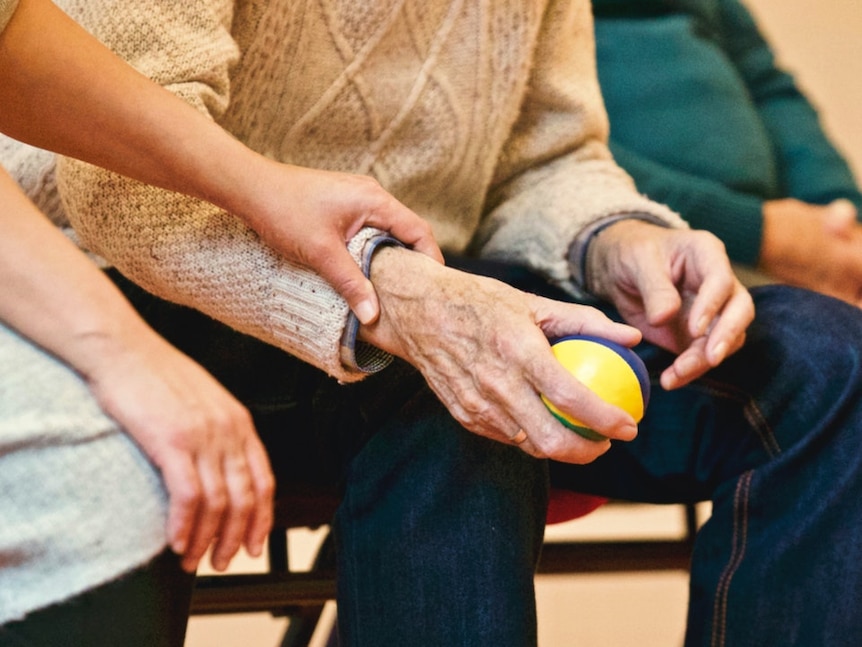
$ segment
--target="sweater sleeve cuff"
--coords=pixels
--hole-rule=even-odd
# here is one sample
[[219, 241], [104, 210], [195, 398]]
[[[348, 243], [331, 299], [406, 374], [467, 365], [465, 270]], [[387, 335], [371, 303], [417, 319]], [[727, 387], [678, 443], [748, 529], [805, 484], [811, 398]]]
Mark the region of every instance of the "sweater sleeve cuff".
[[585, 294], [589, 294], [587, 276], [587, 253], [590, 244], [601, 231], [614, 224], [623, 220], [636, 219], [669, 228], [669, 223], [658, 217], [647, 213], [624, 213], [612, 215], [596, 220], [580, 231], [569, 248], [568, 259], [573, 282], [579, 290]]
[[4, 31], [16, 10], [18, 5], [18, 0], [0, 0], [0, 32]]
[[[391, 363], [393, 357], [388, 353], [357, 339], [357, 335], [359, 328], [359, 320], [351, 310], [340, 342], [340, 356], [343, 366], [350, 371], [357, 371], [363, 373], [374, 373], [380, 371]], [[371, 263], [374, 253], [383, 246], [404, 246], [399, 241], [390, 235], [379, 230], [368, 230], [369, 234], [365, 236], [357, 236], [352, 239], [348, 248], [351, 254], [360, 266], [365, 276], [369, 277]]]

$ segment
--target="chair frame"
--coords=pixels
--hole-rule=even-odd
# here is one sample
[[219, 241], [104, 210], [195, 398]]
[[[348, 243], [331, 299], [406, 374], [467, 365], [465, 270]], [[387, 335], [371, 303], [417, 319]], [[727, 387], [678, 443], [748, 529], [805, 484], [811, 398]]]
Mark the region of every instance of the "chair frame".
[[[307, 645], [320, 619], [325, 604], [336, 598], [335, 555], [330, 536], [328, 532], [309, 571], [296, 571], [291, 569], [286, 531], [291, 528], [315, 528], [326, 526], [334, 514], [339, 502], [335, 494], [316, 494], [278, 499], [275, 512], [276, 524], [267, 544], [268, 570], [262, 573], [206, 575], [197, 577], [192, 599], [191, 613], [197, 615], [267, 612], [277, 617], [291, 617], [281, 647]], [[590, 540], [545, 541], [536, 574], [549, 575], [618, 572], [689, 570], [692, 549], [698, 526], [697, 509], [692, 503], [683, 507], [685, 530], [681, 538], [629, 540]]]

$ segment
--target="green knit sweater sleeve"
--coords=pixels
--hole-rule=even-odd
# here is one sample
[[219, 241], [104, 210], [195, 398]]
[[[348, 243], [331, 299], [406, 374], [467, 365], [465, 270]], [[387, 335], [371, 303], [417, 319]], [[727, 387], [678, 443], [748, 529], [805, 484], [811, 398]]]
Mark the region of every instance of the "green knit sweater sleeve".
[[825, 204], [837, 198], [848, 198], [862, 210], [862, 195], [847, 163], [825, 133], [815, 108], [799, 89], [792, 76], [777, 66], [773, 52], [749, 11], [737, 0], [719, 0], [722, 35], [726, 51], [744, 80], [764, 125], [768, 131], [774, 148], [784, 195], [817, 204]]
[[669, 206], [683, 215], [693, 228], [708, 230], [717, 235], [725, 244], [728, 254], [733, 261], [755, 266], [759, 257], [763, 231], [762, 198], [733, 190], [717, 181], [683, 171], [650, 159], [612, 140], [610, 148], [617, 162], [628, 171], [641, 191], [651, 199]]
[[653, 199], [668, 204], [695, 227], [712, 231], [724, 241], [732, 260], [749, 265], [757, 264], [762, 243], [764, 201], [788, 197], [823, 205], [843, 197], [862, 207], [859, 189], [845, 160], [825, 133], [815, 109], [791, 77], [779, 64], [754, 18], [740, 0], [644, 0], [640, 2], [595, 0], [599, 73], [611, 123], [611, 149], [618, 163], [634, 177], [639, 189]]

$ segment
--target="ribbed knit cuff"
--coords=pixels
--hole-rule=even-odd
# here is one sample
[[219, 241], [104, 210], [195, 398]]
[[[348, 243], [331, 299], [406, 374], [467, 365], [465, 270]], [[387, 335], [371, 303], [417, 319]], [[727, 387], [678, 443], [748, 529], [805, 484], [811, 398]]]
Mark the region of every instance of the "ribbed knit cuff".
[[[359, 343], [356, 338], [358, 324], [347, 303], [328, 282], [312, 271], [285, 262], [274, 274], [269, 284], [272, 293], [267, 295], [266, 318], [259, 333], [253, 330], [249, 332], [286, 350], [301, 360], [317, 366], [341, 382], [353, 382], [363, 379], [367, 374], [381, 370], [392, 360], [390, 355], [370, 345]], [[364, 228], [348, 242], [348, 252], [367, 275], [374, 251], [382, 244], [400, 244], [384, 232], [374, 228]], [[247, 320], [250, 316], [240, 312], [239, 321]]]
[[[341, 341], [340, 351], [342, 364], [349, 370], [359, 371], [363, 373], [372, 373], [380, 371], [391, 363], [392, 359], [391, 355], [369, 344], [357, 340], [357, 334], [359, 327], [359, 320], [351, 310], [348, 315], [348, 319]], [[366, 277], [370, 276], [370, 267], [374, 253], [382, 246], [404, 246], [398, 240], [382, 231], [369, 229], [366, 236], [357, 236], [352, 239], [348, 248], [351, 254], [357, 261]]]
[[659, 217], [646, 213], [627, 213], [608, 216], [595, 221], [586, 227], [576, 236], [569, 249], [568, 258], [573, 283], [585, 294], [591, 294], [588, 288], [587, 265], [587, 255], [590, 244], [601, 231], [620, 221], [633, 219], [648, 222], [665, 228], [670, 227], [668, 223]]

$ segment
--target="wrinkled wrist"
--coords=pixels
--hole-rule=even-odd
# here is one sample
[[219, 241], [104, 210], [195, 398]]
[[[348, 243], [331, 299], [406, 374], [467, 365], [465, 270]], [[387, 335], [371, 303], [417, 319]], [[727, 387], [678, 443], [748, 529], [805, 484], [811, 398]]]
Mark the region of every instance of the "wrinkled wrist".
[[658, 225], [664, 227], [668, 227], [668, 223], [658, 217], [645, 213], [624, 213], [608, 216], [595, 221], [580, 231], [570, 246], [568, 253], [568, 261], [573, 282], [581, 291], [587, 294], [593, 294], [590, 285], [589, 277], [590, 273], [589, 256], [590, 247], [600, 233], [612, 225], [625, 220], [638, 220]]

